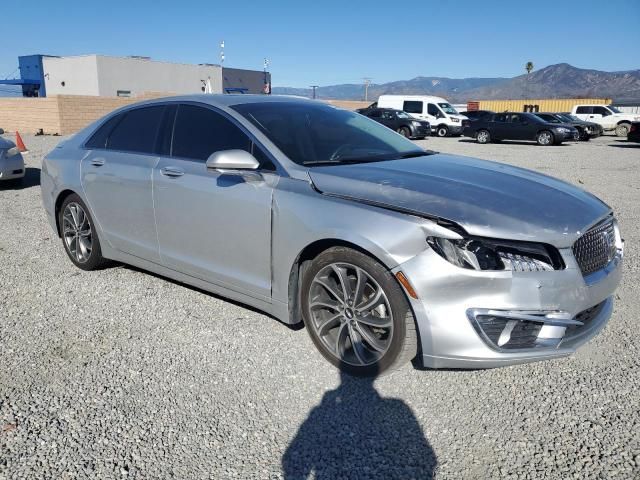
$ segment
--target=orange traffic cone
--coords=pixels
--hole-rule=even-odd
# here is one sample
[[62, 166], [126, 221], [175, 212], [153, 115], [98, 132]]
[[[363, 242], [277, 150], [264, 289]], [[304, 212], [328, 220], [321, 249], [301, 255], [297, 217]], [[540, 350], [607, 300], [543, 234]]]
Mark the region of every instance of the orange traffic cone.
[[18, 150], [22, 153], [27, 153], [28, 151], [18, 131], [16, 131], [16, 144], [18, 148]]

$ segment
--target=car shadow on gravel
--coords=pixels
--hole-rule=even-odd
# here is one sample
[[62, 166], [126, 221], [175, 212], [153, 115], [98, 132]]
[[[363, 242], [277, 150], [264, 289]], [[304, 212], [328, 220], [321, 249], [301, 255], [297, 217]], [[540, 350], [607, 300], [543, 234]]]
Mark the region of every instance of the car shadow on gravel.
[[27, 167], [25, 171], [25, 175], [22, 179], [18, 180], [11, 180], [0, 182], [0, 191], [9, 190], [21, 190], [41, 185], [40, 184], [40, 169], [36, 168]]
[[630, 149], [636, 148], [640, 148], [640, 143], [621, 143], [619, 144], [609, 144], [610, 147], [623, 148], [632, 148]]
[[[498, 141], [493, 141], [488, 144], [495, 145], [511, 145], [534, 146], [540, 146], [534, 141], [525, 141], [503, 140]], [[549, 145], [549, 147], [564, 147], [569, 146], [574, 143], [579, 143], [577, 142], [570, 141], [568, 142], [564, 142], [560, 144]], [[457, 141], [463, 143], [476, 143], [481, 146], [475, 139], [469, 138], [462, 138]]]
[[314, 478], [318, 480], [344, 478], [412, 478], [429, 479], [433, 478], [437, 462], [435, 455], [410, 407], [401, 399], [381, 397], [374, 387], [374, 378], [355, 378], [341, 372], [341, 384], [334, 390], [325, 393], [319, 405], [313, 408], [287, 449], [282, 459], [283, 479], [288, 480]]

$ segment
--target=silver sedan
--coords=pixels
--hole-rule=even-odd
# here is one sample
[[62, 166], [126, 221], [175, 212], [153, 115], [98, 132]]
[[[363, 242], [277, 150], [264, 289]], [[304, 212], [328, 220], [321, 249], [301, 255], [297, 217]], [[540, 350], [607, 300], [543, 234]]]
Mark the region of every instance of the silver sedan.
[[303, 322], [317, 348], [330, 363], [354, 375], [375, 375], [395, 368], [415, 358], [426, 367], [478, 368], [507, 365], [569, 355], [603, 328], [612, 313], [614, 291], [620, 280], [624, 244], [611, 209], [596, 197], [572, 185], [535, 172], [496, 163], [426, 151], [387, 128], [360, 115], [314, 101], [287, 97], [240, 95], [207, 95], [169, 98], [132, 105], [112, 113], [58, 146], [44, 160], [41, 177], [42, 199], [51, 224], [72, 262], [84, 271], [102, 267], [108, 259], [133, 265], [256, 307], [291, 325]]
[[[4, 182], [18, 183], [25, 177], [25, 168], [23, 156], [17, 147], [15, 143], [0, 136], [0, 185]], [[4, 133], [4, 129], [0, 129], [0, 135]]]

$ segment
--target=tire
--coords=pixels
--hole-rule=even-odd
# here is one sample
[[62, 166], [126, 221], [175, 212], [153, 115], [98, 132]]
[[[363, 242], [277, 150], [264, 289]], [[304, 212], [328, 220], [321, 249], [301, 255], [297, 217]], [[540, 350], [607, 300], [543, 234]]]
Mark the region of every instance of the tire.
[[446, 137], [448, 134], [448, 127], [444, 125], [440, 125], [442, 126], [438, 126], [436, 130], [436, 135], [439, 137]]
[[[417, 353], [417, 336], [414, 317], [404, 291], [391, 273], [379, 263], [364, 253], [345, 247], [333, 247], [318, 255], [304, 273], [301, 290], [301, 302], [305, 326], [313, 342], [325, 359], [341, 370], [352, 375], [369, 377], [391, 372], [413, 359]], [[344, 302], [345, 292], [359, 298]], [[363, 287], [358, 289], [358, 280]], [[363, 305], [365, 310], [357, 309]]]
[[100, 269], [109, 262], [102, 256], [100, 243], [94, 227], [94, 222], [87, 207], [77, 194], [71, 194], [65, 198], [58, 213], [58, 218], [63, 246], [68, 256], [75, 266], [86, 271]]
[[617, 125], [615, 130], [616, 136], [621, 137], [627, 137], [628, 133], [630, 129], [630, 124], [626, 123], [622, 123]]
[[477, 131], [476, 137], [476, 141], [481, 144], [486, 144], [492, 141], [489, 130], [484, 129]]
[[554, 138], [553, 133], [547, 130], [543, 130], [537, 134], [536, 139], [538, 145], [545, 146], [549, 146], [554, 144], [555, 143], [555, 139]]
[[405, 127], [401, 127], [396, 131], [400, 134], [406, 138], [410, 138], [411, 136], [411, 132], [409, 128]]
[[583, 129], [577, 128], [579, 135], [578, 140], [581, 141], [589, 141], [590, 138], [588, 133]]

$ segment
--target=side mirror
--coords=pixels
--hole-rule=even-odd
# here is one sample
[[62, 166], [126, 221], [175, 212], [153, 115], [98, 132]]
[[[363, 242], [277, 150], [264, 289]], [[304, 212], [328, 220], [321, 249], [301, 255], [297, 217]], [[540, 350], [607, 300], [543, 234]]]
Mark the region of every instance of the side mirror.
[[235, 149], [215, 152], [209, 156], [206, 162], [206, 168], [220, 171], [235, 170], [257, 170], [260, 165], [254, 156], [248, 152], [243, 150]]
[[3, 129], [1, 127], [0, 129], [0, 135], [4, 134], [5, 133]]

